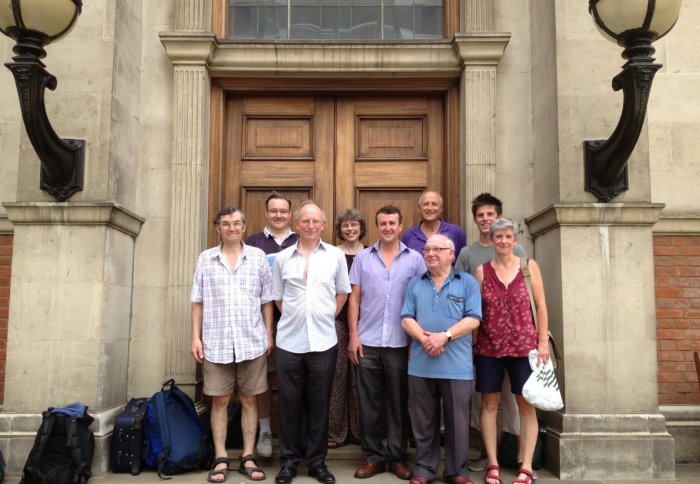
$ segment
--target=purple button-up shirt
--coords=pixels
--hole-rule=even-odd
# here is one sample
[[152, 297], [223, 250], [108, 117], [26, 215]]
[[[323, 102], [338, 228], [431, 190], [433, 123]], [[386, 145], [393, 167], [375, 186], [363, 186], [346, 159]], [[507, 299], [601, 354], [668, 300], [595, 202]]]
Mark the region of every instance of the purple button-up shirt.
[[[464, 231], [460, 226], [449, 223], [441, 219], [437, 233], [448, 237], [455, 244], [455, 259], [466, 244], [466, 236]], [[426, 235], [421, 231], [420, 223], [406, 230], [401, 240], [405, 244], [410, 248], [422, 254], [423, 249], [427, 241]]]
[[351, 284], [361, 287], [360, 309], [358, 328], [359, 341], [364, 345], [374, 347], [406, 347], [410, 339], [401, 326], [401, 311], [408, 282], [415, 276], [426, 271], [422, 255], [400, 243], [400, 252], [391, 264], [391, 269], [388, 271], [379, 253], [379, 241], [372, 246], [361, 251], [356, 256], [349, 274]]

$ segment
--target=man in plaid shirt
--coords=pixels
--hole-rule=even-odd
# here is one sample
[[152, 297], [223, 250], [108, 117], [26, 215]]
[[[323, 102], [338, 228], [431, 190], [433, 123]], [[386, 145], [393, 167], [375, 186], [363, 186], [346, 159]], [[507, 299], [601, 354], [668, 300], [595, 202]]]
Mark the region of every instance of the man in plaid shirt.
[[203, 252], [199, 258], [194, 276], [191, 298], [192, 306], [192, 326], [191, 353], [195, 360], [203, 365], [204, 393], [212, 397], [211, 422], [216, 458], [214, 466], [207, 477], [210, 482], [222, 482], [226, 480], [229, 463], [225, 447], [227, 424], [227, 409], [231, 395], [237, 388], [242, 406], [241, 426], [243, 433], [244, 447], [238, 470], [254, 480], [264, 479], [265, 474], [257, 464], [253, 453], [257, 420], [256, 396], [267, 391], [267, 354], [271, 353], [274, 346], [272, 334], [272, 284], [271, 271], [264, 251], [244, 244], [242, 238], [246, 228], [246, 216], [236, 207], [225, 207], [217, 213], [214, 224], [221, 239], [220, 244]]

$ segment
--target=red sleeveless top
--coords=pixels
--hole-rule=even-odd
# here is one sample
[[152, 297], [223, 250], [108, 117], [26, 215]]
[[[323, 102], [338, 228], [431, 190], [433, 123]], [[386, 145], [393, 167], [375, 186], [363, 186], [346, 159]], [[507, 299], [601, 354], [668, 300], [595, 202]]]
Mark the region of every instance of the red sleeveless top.
[[527, 357], [530, 350], [537, 348], [537, 334], [534, 324], [528, 291], [522, 272], [519, 270], [513, 281], [506, 288], [498, 278], [490, 261], [483, 265], [482, 305], [483, 319], [478, 331], [478, 339], [473, 352], [478, 355], [492, 357]]

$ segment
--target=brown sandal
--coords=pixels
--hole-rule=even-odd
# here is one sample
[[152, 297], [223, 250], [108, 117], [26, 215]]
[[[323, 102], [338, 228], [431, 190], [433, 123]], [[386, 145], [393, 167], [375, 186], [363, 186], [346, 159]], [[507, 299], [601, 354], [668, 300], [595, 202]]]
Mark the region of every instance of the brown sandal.
[[[208, 473], [207, 477], [207, 481], [211, 483], [221, 483], [226, 482], [228, 475], [229, 469], [229, 465], [230, 461], [228, 457], [219, 457], [215, 459], [214, 464], [212, 468]], [[221, 464], [226, 464], [226, 467], [221, 469], [216, 469], [217, 465]], [[214, 476], [218, 476], [223, 475], [223, 479], [219, 480], [213, 479]]]
[[[254, 455], [250, 454], [245, 456], [240, 456], [239, 473], [243, 474], [253, 481], [261, 481], [266, 479], [265, 471], [260, 467], [257, 463]], [[251, 461], [254, 463], [254, 467], [246, 467], [244, 463]], [[256, 478], [252, 476], [255, 471], [263, 475]]]

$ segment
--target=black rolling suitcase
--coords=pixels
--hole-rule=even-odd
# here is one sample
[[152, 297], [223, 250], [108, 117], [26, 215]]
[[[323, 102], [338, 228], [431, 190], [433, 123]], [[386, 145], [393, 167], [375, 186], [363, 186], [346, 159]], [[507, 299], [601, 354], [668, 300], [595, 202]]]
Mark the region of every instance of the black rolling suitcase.
[[112, 438], [110, 461], [113, 472], [129, 472], [133, 475], [138, 475], [141, 471], [144, 460], [144, 444], [145, 440], [144, 429], [144, 422], [148, 398], [132, 398], [121, 413], [116, 418]]

